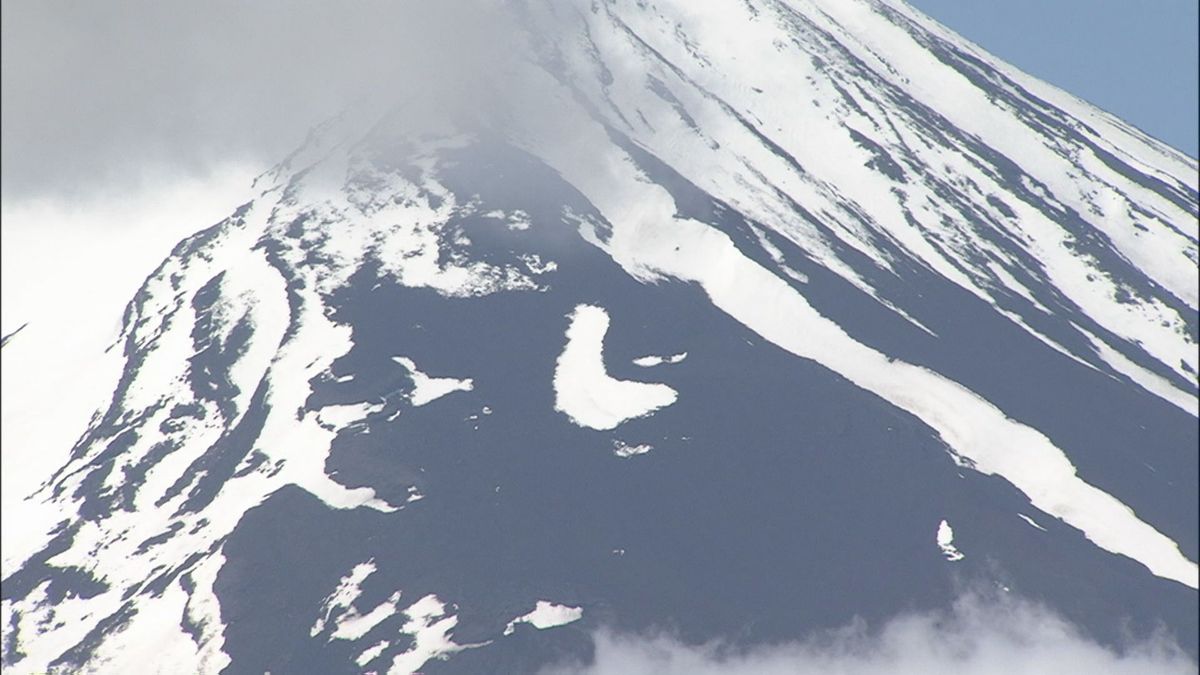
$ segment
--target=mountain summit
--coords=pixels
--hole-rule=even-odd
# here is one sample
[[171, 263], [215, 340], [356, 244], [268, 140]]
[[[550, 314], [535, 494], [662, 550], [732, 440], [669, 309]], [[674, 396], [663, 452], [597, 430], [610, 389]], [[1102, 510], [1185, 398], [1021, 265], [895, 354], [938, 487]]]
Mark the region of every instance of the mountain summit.
[[[491, 80], [441, 83], [433, 93], [384, 83], [386, 106], [366, 105], [317, 128], [298, 151], [258, 179], [229, 218], [180, 242], [127, 305], [119, 339], [105, 355], [118, 377], [90, 420], [74, 420], [80, 439], [29, 491], [27, 502], [62, 515], [48, 532], [4, 526], [2, 658], [7, 672], [192, 673], [528, 672], [592, 657], [596, 631], [671, 631], [690, 645], [722, 640], [744, 648], [801, 639], [861, 620], [871, 627], [907, 612], [944, 610], [965, 592], [1019, 596], [1051, 608], [1102, 645], [1163, 633], [1197, 657], [1198, 163], [1079, 100], [1012, 69], [898, 0], [525, 1], [500, 10], [513, 34]], [[5, 343], [5, 358], [20, 358], [20, 335]]]

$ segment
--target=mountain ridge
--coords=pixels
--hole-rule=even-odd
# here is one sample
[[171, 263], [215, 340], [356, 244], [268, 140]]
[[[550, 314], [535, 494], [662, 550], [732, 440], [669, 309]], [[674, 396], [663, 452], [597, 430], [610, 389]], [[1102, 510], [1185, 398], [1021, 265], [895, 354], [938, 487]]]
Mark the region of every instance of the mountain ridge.
[[[911, 563], [902, 573], [946, 594], [955, 584], [942, 566], [988, 561], [974, 573], [1063, 606], [1097, 593], [1068, 617], [1112, 642], [1119, 608], [1140, 628], [1165, 623], [1195, 657], [1196, 507], [1197, 235], [1196, 163], [1110, 117], [1003, 68], [899, 3], [528, 3], [521, 5], [531, 52], [510, 61], [485, 118], [439, 120], [437, 100], [343, 118], [320, 128], [296, 154], [255, 181], [252, 198], [225, 220], [182, 241], [129, 302], [117, 350], [121, 378], [63, 464], [31, 497], [74, 516], [4, 563], [5, 665], [119, 671], [149, 641], [164, 669], [183, 662], [214, 673], [363, 667], [481, 669], [488, 660], [536, 668], [583, 649], [593, 615], [641, 627], [713, 611], [663, 575], [662, 561], [700, 548], [671, 530], [692, 520], [674, 501], [701, 511], [700, 542], [723, 533], [757, 551], [783, 534], [791, 497], [818, 514], [836, 507]], [[602, 378], [667, 386], [679, 399], [590, 427], [555, 405], [555, 364], [571, 343], [568, 315], [590, 305], [612, 320], [576, 386], [603, 409]], [[760, 619], [756, 641], [859, 614], [881, 618], [913, 601], [881, 581], [845, 604], [803, 582], [819, 613], [785, 625]], [[503, 631], [544, 601], [582, 614], [517, 649]], [[778, 573], [787, 565], [717, 554], [699, 579], [739, 578], [723, 596], [765, 589], [735, 572], [738, 562]], [[859, 470], [889, 499], [873, 508], [819, 489], [820, 475], [848, 490]], [[785, 554], [840, 590], [855, 582], [804, 547]], [[630, 597], [630, 558], [655, 571], [644, 607]], [[756, 610], [735, 604], [729, 615], [689, 627], [703, 641]], [[635, 356], [688, 352], [673, 371], [636, 372]], [[848, 545], [837, 523], [811, 518], [807, 542]], [[642, 526], [587, 476], [664, 520]], [[965, 560], [944, 560], [935, 533], [949, 520]], [[546, 509], [582, 521], [603, 546], [550, 520]], [[414, 569], [404, 567], [407, 541], [377, 533], [411, 536], [428, 550]], [[760, 534], [732, 532], [761, 513], [776, 513]], [[720, 494], [728, 515], [690, 494], [691, 485]], [[1052, 531], [1056, 545], [1029, 544], [1024, 529]], [[270, 572], [286, 570], [305, 586], [294, 595]], [[950, 498], [915, 499], [925, 479]], [[822, 496], [810, 500], [791, 493], [784, 476]], [[920, 555], [905, 545], [913, 529], [927, 533]], [[417, 396], [428, 378], [460, 384]], [[854, 570], [877, 575], [888, 566], [860, 559]], [[473, 531], [478, 541], [458, 541], [450, 527]], [[312, 560], [296, 561], [315, 532]], [[341, 597], [372, 597], [374, 611]], [[1011, 514], [1012, 530], [996, 525], [1000, 510]], [[731, 446], [756, 461], [732, 462]], [[824, 414], [791, 410], [798, 400]], [[1003, 534], [987, 543], [983, 523]]]

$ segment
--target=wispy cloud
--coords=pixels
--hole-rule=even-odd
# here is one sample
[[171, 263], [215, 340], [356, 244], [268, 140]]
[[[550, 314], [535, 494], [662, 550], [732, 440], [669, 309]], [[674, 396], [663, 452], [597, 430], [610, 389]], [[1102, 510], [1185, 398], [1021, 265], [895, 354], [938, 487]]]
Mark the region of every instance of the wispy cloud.
[[298, 0], [159, 2], [148, 0], [84, 3], [61, 0], [16, 0], [2, 3], [2, 152], [5, 201], [41, 196], [74, 198], [147, 184], [154, 186], [195, 177], [206, 178], [230, 165], [268, 167], [297, 146], [311, 127], [370, 93], [389, 92], [401, 100], [425, 99], [450, 87], [469, 93], [496, 79], [513, 34], [496, 0], [363, 0], [347, 4]]
[[1066, 675], [1147, 675], [1196, 673], [1197, 665], [1172, 641], [1161, 635], [1123, 644], [1120, 649], [1100, 645], [1053, 611], [1031, 602], [1005, 597], [990, 599], [968, 593], [945, 612], [902, 615], [873, 630], [860, 622], [790, 643], [743, 648], [720, 642], [689, 646], [671, 634], [630, 635], [603, 630], [595, 634], [595, 659], [593, 664], [566, 663], [544, 671], [543, 675], [742, 675], [926, 675], [944, 673], [959, 675], [1013, 675], [1019, 673]]

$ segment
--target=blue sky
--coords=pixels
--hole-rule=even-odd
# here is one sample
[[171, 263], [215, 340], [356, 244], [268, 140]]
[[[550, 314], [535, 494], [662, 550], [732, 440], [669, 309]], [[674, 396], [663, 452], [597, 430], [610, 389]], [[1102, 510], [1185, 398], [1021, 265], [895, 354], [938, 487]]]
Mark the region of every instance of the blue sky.
[[908, 0], [914, 6], [1004, 60], [1041, 79], [1048, 81], [1126, 120], [1150, 134], [1196, 158], [1198, 141], [1198, 68], [1197, 29], [1200, 22], [1200, 3], [1196, 0]]

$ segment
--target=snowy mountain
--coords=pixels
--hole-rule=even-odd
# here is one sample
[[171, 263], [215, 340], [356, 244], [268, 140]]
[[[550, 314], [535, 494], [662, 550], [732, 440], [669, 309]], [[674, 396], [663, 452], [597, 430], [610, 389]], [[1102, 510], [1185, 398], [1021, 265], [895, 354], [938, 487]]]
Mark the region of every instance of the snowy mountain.
[[[984, 588], [1046, 604], [1105, 646], [1161, 632], [1197, 657], [1198, 163], [1081, 101], [1012, 69], [897, 0], [526, 1], [511, 7], [520, 42], [482, 112], [441, 115], [442, 99], [401, 91], [399, 103], [353, 111], [316, 129], [302, 148], [254, 182], [243, 205], [223, 221], [180, 242], [127, 305], [119, 339], [103, 357], [114, 377], [90, 420], [61, 419], [81, 432], [68, 457], [27, 487], [29, 508], [55, 514], [47, 528], [6, 513], [3, 560], [3, 662], [7, 672], [195, 673], [526, 672], [591, 655], [595, 630], [672, 630], [689, 643], [773, 644], [846, 625], [950, 606], [965, 590]], [[4, 359], [21, 359], [23, 334], [5, 337]]]

